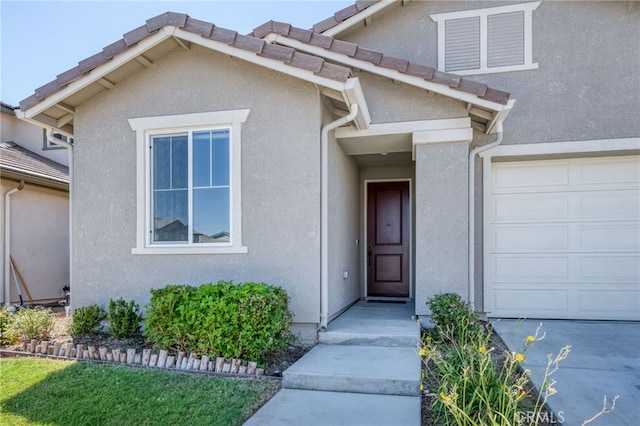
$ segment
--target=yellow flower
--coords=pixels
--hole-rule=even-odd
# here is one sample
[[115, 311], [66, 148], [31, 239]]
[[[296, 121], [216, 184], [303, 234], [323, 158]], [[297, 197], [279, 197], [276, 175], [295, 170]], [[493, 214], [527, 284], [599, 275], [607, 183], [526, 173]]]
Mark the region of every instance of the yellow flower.
[[447, 395], [443, 392], [441, 392], [440, 391], [439, 396], [442, 400], [446, 402], [450, 402], [452, 401], [451, 396]]
[[479, 352], [481, 353], [485, 353], [486, 351], [486, 349], [484, 345], [481, 345], [478, 349]]
[[424, 347], [420, 349], [419, 354], [422, 357], [426, 355], [427, 354], [427, 350], [426, 347]]
[[524, 363], [525, 361], [525, 357], [524, 355], [520, 353], [516, 353], [514, 356], [514, 359], [518, 362]]
[[534, 336], [530, 335], [526, 337], [526, 342], [529, 343], [536, 341], [536, 338]]
[[424, 390], [424, 386], [421, 382], [420, 387], [420, 391], [423, 391]]

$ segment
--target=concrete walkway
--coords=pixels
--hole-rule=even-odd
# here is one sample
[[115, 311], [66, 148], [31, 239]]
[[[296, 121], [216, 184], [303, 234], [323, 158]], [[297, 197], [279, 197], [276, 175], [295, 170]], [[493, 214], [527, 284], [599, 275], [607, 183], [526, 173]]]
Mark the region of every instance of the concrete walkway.
[[524, 367], [532, 370], [532, 379], [538, 388], [542, 385], [548, 354], [556, 356], [562, 347], [571, 344], [571, 350], [567, 358], [560, 363], [558, 371], [550, 377], [556, 381], [554, 387], [558, 392], [549, 398], [548, 404], [555, 414], [557, 423], [563, 426], [580, 425], [601, 410], [603, 403], [603, 396], [607, 396], [609, 403], [615, 395], [619, 395], [615, 410], [594, 420], [589, 426], [625, 426], [640, 425], [640, 322], [600, 321], [544, 320], [528, 320], [522, 321], [501, 319], [491, 321], [498, 333], [511, 351], [522, 351], [523, 340], [529, 335], [533, 335], [537, 327], [542, 323], [541, 331], [547, 334], [544, 339], [533, 344], [526, 354], [527, 360]]
[[413, 319], [414, 304], [375, 303], [360, 301], [335, 320], [330, 323], [327, 331], [319, 334], [319, 344], [283, 373], [283, 389], [246, 422], [244, 426], [277, 425], [411, 426], [419, 426], [421, 422], [421, 401], [419, 388], [421, 373], [421, 362], [418, 352], [420, 333], [419, 323]]

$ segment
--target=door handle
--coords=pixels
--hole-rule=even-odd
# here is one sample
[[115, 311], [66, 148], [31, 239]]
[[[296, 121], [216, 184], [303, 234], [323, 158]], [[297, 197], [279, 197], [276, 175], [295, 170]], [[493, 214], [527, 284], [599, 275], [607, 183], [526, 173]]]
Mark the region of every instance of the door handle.
[[368, 265], [371, 266], [371, 260], [372, 250], [372, 246], [370, 245], [368, 245]]

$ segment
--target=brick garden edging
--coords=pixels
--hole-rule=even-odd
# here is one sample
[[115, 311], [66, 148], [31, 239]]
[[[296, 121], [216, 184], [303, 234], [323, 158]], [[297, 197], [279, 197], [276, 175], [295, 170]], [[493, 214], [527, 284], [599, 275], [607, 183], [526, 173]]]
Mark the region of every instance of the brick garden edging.
[[172, 356], [167, 350], [161, 350], [157, 353], [153, 353], [151, 349], [143, 349], [141, 353], [137, 353], [135, 348], [109, 350], [106, 346], [87, 345], [79, 344], [75, 345], [71, 342], [46, 341], [38, 341], [34, 339], [23, 344], [23, 351], [1, 351], [3, 355], [18, 355], [45, 356], [60, 359], [88, 360], [164, 369], [192, 372], [196, 372], [249, 377], [259, 377], [264, 376], [265, 370], [257, 367], [257, 362], [253, 361], [246, 362], [240, 359], [233, 359], [229, 360], [225, 358], [206, 355], [199, 356], [193, 351], [187, 356], [183, 350]]

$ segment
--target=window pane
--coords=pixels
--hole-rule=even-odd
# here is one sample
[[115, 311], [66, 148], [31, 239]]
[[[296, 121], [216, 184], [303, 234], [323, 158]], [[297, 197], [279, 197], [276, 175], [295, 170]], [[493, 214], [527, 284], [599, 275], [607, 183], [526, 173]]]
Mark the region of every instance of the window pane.
[[178, 136], [172, 137], [172, 188], [187, 188], [188, 184], [188, 139], [186, 135], [182, 136]]
[[212, 132], [212, 158], [211, 162], [213, 166], [212, 175], [213, 178], [212, 183], [213, 186], [228, 186], [230, 181], [229, 158], [229, 130], [225, 129]]
[[487, 57], [488, 67], [494, 67], [524, 64], [524, 11], [515, 12], [488, 16], [487, 43], [488, 53]]
[[445, 22], [445, 71], [468, 70], [480, 68], [480, 17], [470, 17], [466, 18], [450, 19]]
[[171, 137], [157, 137], [153, 139], [153, 180], [154, 178], [153, 187], [155, 189], [170, 189], [170, 175], [171, 171], [170, 167], [171, 151]]
[[164, 190], [154, 191], [153, 198], [153, 209], [154, 213], [153, 236], [154, 241], [188, 241], [188, 192], [185, 188], [184, 190]]
[[205, 132], [194, 132], [193, 139], [193, 185], [196, 187], [206, 187], [211, 185], [210, 179], [211, 167], [211, 152], [210, 130]]
[[193, 189], [193, 210], [194, 229], [193, 243], [205, 243], [226, 242], [230, 242], [230, 206], [229, 187], [224, 188]]

